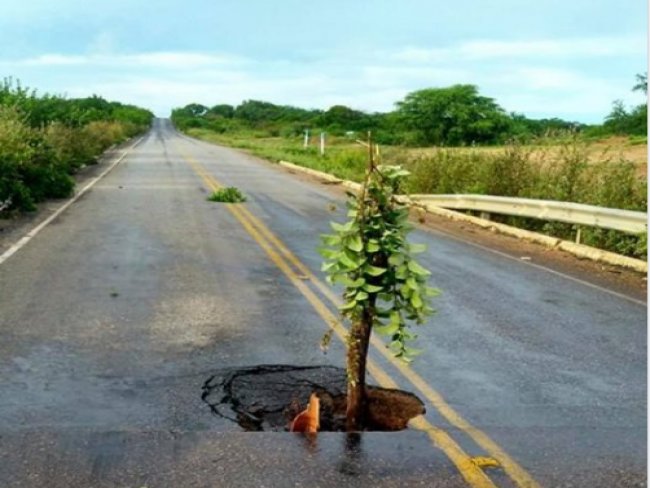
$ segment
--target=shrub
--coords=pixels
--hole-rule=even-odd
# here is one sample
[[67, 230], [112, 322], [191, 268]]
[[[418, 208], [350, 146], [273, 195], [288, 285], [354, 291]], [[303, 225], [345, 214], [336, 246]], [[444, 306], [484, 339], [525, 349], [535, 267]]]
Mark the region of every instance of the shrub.
[[96, 157], [113, 144], [142, 131], [151, 122], [152, 114], [144, 109], [107, 101], [97, 96], [70, 100], [55, 96], [37, 96], [35, 91], [24, 89], [18, 83], [15, 87], [10, 79], [0, 85], [0, 212], [5, 213], [16, 210], [33, 211], [36, 203], [47, 198], [60, 198], [70, 196], [74, 187], [74, 180], [69, 176], [83, 165], [95, 162]]
[[207, 200], [214, 202], [227, 203], [241, 203], [246, 201], [246, 197], [235, 187], [226, 187], [218, 190], [213, 193]]

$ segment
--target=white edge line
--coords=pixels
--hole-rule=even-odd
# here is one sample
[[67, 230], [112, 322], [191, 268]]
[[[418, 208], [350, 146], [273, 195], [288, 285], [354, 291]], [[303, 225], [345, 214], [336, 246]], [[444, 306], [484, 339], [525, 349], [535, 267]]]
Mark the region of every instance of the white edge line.
[[94, 185], [114, 168], [118, 164], [125, 158], [127, 154], [141, 142], [144, 136], [142, 136], [132, 145], [124, 150], [123, 154], [106, 169], [97, 176], [91, 179], [78, 193], [46, 219], [28, 232], [28, 233], [7, 249], [0, 257], [0, 265], [3, 263], [24, 246], [44, 228], [60, 215]]
[[614, 291], [572, 276], [539, 264], [523, 261], [516, 257], [480, 244], [461, 238], [437, 228], [428, 228], [420, 224], [418, 227], [422, 230], [429, 233], [436, 233], [451, 239], [500, 256], [508, 259], [524, 266], [535, 268], [586, 286], [606, 293], [631, 302], [635, 303], [647, 308], [647, 303], [619, 292]]

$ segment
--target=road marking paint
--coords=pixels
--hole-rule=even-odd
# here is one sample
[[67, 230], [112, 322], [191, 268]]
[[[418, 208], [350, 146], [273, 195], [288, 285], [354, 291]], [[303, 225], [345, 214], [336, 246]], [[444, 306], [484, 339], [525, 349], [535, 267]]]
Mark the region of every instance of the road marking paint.
[[55, 211], [52, 215], [39, 224], [31, 230], [24, 236], [6, 250], [0, 257], [0, 265], [23, 247], [44, 228], [60, 215], [75, 202], [94, 185], [100, 180], [125, 158], [128, 153], [139, 144], [144, 136], [141, 136], [136, 142], [126, 149], [122, 155], [105, 170], [97, 176], [91, 179], [88, 184], [61, 207]]
[[587, 281], [580, 279], [545, 266], [528, 261], [522, 261], [521, 258], [510, 255], [506, 253], [456, 236], [438, 228], [429, 228], [422, 226], [418, 226], [422, 231], [430, 233], [436, 233], [451, 239], [511, 260], [521, 265], [530, 267], [544, 271], [549, 273], [602, 292], [606, 293], [647, 308], [647, 303], [643, 301]]
[[[318, 314], [335, 332], [341, 341], [346, 342], [347, 331], [338, 319], [289, 265], [246, 217], [251, 214], [244, 210], [245, 206], [241, 205], [227, 205], [228, 209], [244, 228], [268, 255], [271, 260], [287, 277], [294, 286], [302, 293]], [[456, 466], [461, 474], [470, 486], [478, 488], [495, 488], [494, 484], [481, 469], [446, 432], [432, 425], [423, 417], [418, 417], [412, 421], [412, 425], [427, 434], [433, 443], [441, 449]], [[221, 186], [216, 179], [205, 170], [194, 158], [181, 153], [184, 158], [203, 180], [211, 190], [215, 191]], [[368, 372], [378, 381], [380, 385], [389, 388], [397, 388], [396, 384], [385, 371], [369, 358], [367, 364]]]
[[[484, 449], [501, 464], [508, 475], [521, 487], [539, 488], [539, 484], [517, 463], [484, 433], [470, 424], [447, 403], [440, 394], [427, 384], [423, 378], [391, 355], [386, 348], [385, 344], [375, 337], [371, 335], [371, 344], [414, 386], [419, 390], [450, 423], [467, 433], [476, 443]], [[251, 218], [266, 236], [270, 236], [272, 240], [280, 250], [298, 269], [301, 273], [309, 277], [313, 284], [333, 303], [338, 306], [340, 300], [334, 295], [329, 287], [323, 283], [303, 264], [299, 260], [261, 221], [251, 214], [249, 210], [242, 206], [238, 209]], [[333, 323], [346, 330], [334, 316], [326, 309], [333, 320], [324, 320], [340, 335]], [[201, 172], [218, 185], [215, 178], [202, 168]], [[320, 300], [314, 296], [320, 306], [324, 306]], [[289, 267], [289, 272], [295, 277], [294, 273]], [[313, 296], [313, 291], [307, 289]]]
[[[405, 378], [423, 394], [440, 413], [451, 424], [467, 433], [476, 443], [484, 449], [501, 464], [508, 475], [521, 487], [540, 487], [528, 473], [484, 433], [471, 425], [447, 403], [441, 395], [435, 390], [417, 373], [394, 357], [387, 349], [385, 344], [375, 336], [371, 335], [371, 343], [380, 353], [386, 359], [403, 374]], [[331, 288], [316, 277], [278, 238], [274, 236], [271, 230], [266, 226], [245, 207], [241, 207], [241, 211], [246, 213], [259, 229], [281, 252], [303, 274], [337, 307], [341, 304], [340, 298], [333, 293]]]
[[[561, 272], [545, 266], [527, 261], [523, 261], [519, 258], [508, 254], [454, 235], [443, 230], [437, 227], [436, 228], [417, 226], [422, 230], [429, 233], [436, 233], [452, 239], [500, 256], [507, 258], [525, 266], [529, 266], [549, 273], [588, 287], [642, 306], [647, 308], [647, 302], [635, 298], [630, 296], [575, 277]], [[192, 138], [178, 132], [180, 136], [196, 145], [213, 146], [222, 147], [215, 144]], [[231, 148], [226, 148], [234, 152], [239, 152]]]

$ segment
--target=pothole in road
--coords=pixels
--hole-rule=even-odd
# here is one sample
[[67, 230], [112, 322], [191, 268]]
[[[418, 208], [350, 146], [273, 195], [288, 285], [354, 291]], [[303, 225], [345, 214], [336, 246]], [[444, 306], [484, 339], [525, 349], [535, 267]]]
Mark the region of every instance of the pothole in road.
[[[291, 420], [300, 412], [305, 409], [311, 394], [315, 393], [320, 398], [320, 431], [345, 431], [346, 390], [346, 374], [345, 369], [329, 366], [260, 365], [243, 368], [224, 370], [208, 379], [204, 384], [202, 398], [215, 414], [235, 422], [247, 431], [288, 431]], [[425, 412], [424, 404], [418, 397], [409, 392], [368, 385], [368, 422], [363, 429], [367, 431], [393, 431], [405, 429], [410, 419]]]

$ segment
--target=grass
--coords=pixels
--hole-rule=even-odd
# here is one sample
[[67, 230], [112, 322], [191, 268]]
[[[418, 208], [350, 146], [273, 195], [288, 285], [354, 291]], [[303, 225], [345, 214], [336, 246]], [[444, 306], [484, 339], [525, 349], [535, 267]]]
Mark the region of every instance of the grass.
[[333, 139], [328, 144], [325, 155], [321, 156], [318, 148], [314, 145], [307, 148], [303, 147], [302, 138], [261, 137], [253, 132], [245, 132], [233, 134], [218, 134], [207, 129], [188, 129], [188, 135], [204, 140], [241, 149], [260, 157], [275, 162], [286, 160], [299, 165], [326, 172], [341, 178], [359, 182], [363, 178], [366, 156], [361, 146], [349, 140]]
[[240, 190], [235, 187], [226, 187], [215, 191], [208, 197], [208, 201], [223, 203], [242, 203], [246, 201], [246, 197], [242, 194]]
[[[534, 145], [511, 144], [506, 146], [466, 148], [429, 148], [411, 149], [392, 147], [382, 147], [382, 159], [393, 164], [400, 164], [412, 172], [405, 189], [408, 193], [459, 194], [469, 193], [531, 198], [582, 203], [612, 208], [647, 211], [647, 163], [641, 159], [648, 159], [643, 143], [623, 138], [612, 138], [602, 141], [590, 141], [576, 137], [559, 140], [543, 140]], [[320, 155], [317, 146], [302, 147], [302, 138], [267, 137], [264, 133], [247, 132], [220, 134], [204, 129], [189, 129], [188, 134], [194, 137], [245, 150], [260, 157], [274, 161], [286, 160], [296, 164], [332, 174], [340, 178], [359, 182], [363, 177], [367, 156], [365, 148], [346, 138], [329, 138], [325, 155]], [[587, 228], [581, 228], [582, 243], [646, 260], [647, 248], [647, 235], [632, 236], [616, 231]], [[578, 229], [575, 225], [504, 216], [493, 216], [494, 220], [567, 239], [575, 239]]]

